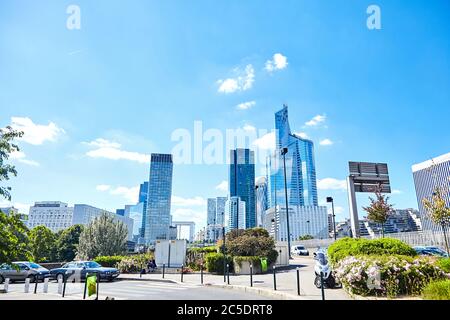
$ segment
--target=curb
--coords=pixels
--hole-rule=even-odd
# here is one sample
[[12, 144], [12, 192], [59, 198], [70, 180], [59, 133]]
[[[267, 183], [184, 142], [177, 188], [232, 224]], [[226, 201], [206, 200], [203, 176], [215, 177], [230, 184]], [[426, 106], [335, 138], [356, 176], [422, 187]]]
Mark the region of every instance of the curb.
[[116, 278], [116, 280], [121, 281], [150, 281], [155, 282], [172, 283], [178, 283], [177, 281], [169, 279], [158, 279], [142, 278], [138, 277], [134, 278], [122, 278], [118, 277], [120, 278]]
[[252, 293], [272, 298], [278, 298], [284, 300], [309, 300], [304, 297], [291, 294], [287, 293], [260, 288], [251, 287], [238, 285], [232, 285], [212, 284], [205, 284], [205, 286], [215, 287], [234, 290], [237, 290], [245, 292]]

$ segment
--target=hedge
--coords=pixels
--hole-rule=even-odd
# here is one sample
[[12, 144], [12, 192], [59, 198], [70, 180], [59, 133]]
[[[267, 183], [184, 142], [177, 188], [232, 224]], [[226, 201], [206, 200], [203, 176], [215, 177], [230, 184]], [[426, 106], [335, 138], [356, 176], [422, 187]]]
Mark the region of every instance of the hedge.
[[423, 298], [427, 300], [450, 300], [450, 280], [443, 280], [441, 281], [434, 281], [429, 283], [424, 289], [422, 295]]
[[372, 240], [359, 238], [360, 239], [348, 238], [344, 238], [333, 243], [328, 249], [328, 254], [330, 262], [334, 265], [343, 259], [349, 256], [370, 255], [393, 255], [414, 256], [418, 255], [412, 247], [397, 239], [387, 238], [376, 239]]
[[94, 259], [94, 261], [98, 263], [104, 267], [117, 267], [118, 263], [122, 261], [122, 260], [126, 258], [126, 256], [99, 256]]
[[442, 258], [438, 260], [438, 266], [447, 273], [450, 273], [450, 258]]
[[[223, 266], [224, 262], [224, 255], [220, 253], [209, 253], [205, 255], [206, 267], [209, 272], [213, 273], [224, 274], [224, 270]], [[230, 267], [230, 271], [234, 270], [233, 269], [233, 261], [231, 257], [232, 256], [226, 256], [226, 263], [228, 263]]]

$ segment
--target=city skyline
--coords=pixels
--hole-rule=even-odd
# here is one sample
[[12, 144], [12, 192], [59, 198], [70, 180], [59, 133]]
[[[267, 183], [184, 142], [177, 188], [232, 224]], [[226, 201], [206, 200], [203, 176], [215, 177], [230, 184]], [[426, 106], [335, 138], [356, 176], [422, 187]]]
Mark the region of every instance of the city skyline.
[[[273, 115], [284, 103], [288, 104], [291, 120], [301, 137], [307, 137], [314, 142], [319, 205], [324, 205], [327, 195], [335, 199], [337, 222], [349, 217], [345, 182], [348, 160], [389, 163], [393, 193], [390, 199], [397, 209], [418, 208], [411, 166], [449, 152], [446, 143], [450, 137], [447, 126], [450, 82], [448, 43], [450, 23], [447, 19], [448, 2], [438, 1], [428, 4], [413, 2], [406, 4], [378, 1], [383, 13], [383, 29], [374, 31], [366, 29], [366, 8], [355, 2], [337, 5], [324, 2], [289, 1], [264, 5], [255, 1], [208, 4], [205, 0], [193, 5], [178, 1], [163, 3], [138, 1], [125, 7], [117, 3], [78, 1], [82, 14], [81, 30], [67, 30], [65, 6], [48, 1], [3, 2], [0, 6], [0, 71], [0, 127], [11, 125], [26, 132], [19, 144], [22, 152], [13, 155], [10, 162], [16, 165], [19, 175], [7, 182], [12, 188], [12, 203], [2, 200], [0, 207], [14, 205], [24, 214], [35, 201], [59, 200], [69, 204], [88, 203], [111, 212], [137, 202], [140, 184], [148, 175], [150, 153], [170, 153], [176, 143], [171, 140], [171, 134], [182, 127], [192, 131], [195, 121], [202, 121], [203, 127], [221, 130], [241, 128], [248, 131], [273, 128]], [[198, 230], [206, 224], [206, 199], [227, 195], [228, 165], [173, 165], [172, 213], [175, 220], [194, 220]], [[275, 139], [269, 134], [248, 148], [265, 150]], [[255, 179], [264, 175], [264, 166], [257, 163]], [[363, 206], [367, 204], [367, 195], [358, 195], [359, 210]], [[101, 15], [98, 6], [108, 8]], [[268, 19], [284, 23], [267, 24]]]

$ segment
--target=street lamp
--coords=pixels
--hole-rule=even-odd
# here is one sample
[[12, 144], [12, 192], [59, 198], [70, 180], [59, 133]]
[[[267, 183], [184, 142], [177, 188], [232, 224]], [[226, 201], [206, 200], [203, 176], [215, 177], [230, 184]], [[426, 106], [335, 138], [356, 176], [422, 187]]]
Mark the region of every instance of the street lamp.
[[223, 224], [222, 224], [223, 242], [223, 253], [224, 255], [223, 264], [224, 282], [226, 282], [226, 271], [225, 273], [226, 267], [226, 242], [225, 227], [224, 212], [222, 212], [223, 219], [222, 220]]
[[281, 154], [283, 157], [284, 178], [285, 194], [286, 213], [287, 233], [288, 245], [289, 259], [292, 259], [291, 253], [290, 238], [290, 233], [289, 214], [289, 207], [287, 189], [287, 183], [286, 164], [286, 155], [288, 151], [288, 147], [287, 149], [286, 147], [281, 150]]
[[333, 225], [334, 239], [336, 242], [336, 233], [335, 216], [334, 205], [334, 201], [332, 197], [327, 197], [327, 203], [330, 203], [331, 201], [332, 207], [332, 219]]

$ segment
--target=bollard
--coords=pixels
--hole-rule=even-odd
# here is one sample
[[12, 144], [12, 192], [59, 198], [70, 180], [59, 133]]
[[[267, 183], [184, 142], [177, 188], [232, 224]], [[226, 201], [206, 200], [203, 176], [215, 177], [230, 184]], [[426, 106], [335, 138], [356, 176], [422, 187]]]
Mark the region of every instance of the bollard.
[[163, 280], [165, 276], [165, 264], [163, 264], [162, 276]]
[[184, 265], [182, 265], [181, 268], [181, 282], [183, 282], [183, 273]]
[[87, 284], [88, 281], [87, 280], [89, 276], [89, 273], [86, 273], [85, 281], [84, 290], [83, 296], [83, 300], [85, 300], [86, 296]]
[[297, 293], [300, 297], [300, 280], [299, 273], [299, 269], [298, 267], [296, 271], [297, 273]]
[[64, 299], [66, 288], [67, 278], [65, 273], [63, 276], [63, 283], [64, 281], [62, 296]]
[[201, 271], [200, 269], [201, 273], [201, 283], [203, 286], [203, 264], [200, 265]]
[[43, 293], [48, 293], [48, 290], [49, 278], [45, 278], [44, 281]]
[[277, 267], [273, 266], [273, 272], [274, 284], [274, 288], [275, 292], [277, 290], [276, 277], [276, 268]]
[[62, 294], [63, 279], [58, 279], [58, 294]]
[[39, 278], [35, 277], [35, 283], [34, 294], [36, 294], [37, 293], [38, 279]]
[[227, 264], [227, 283], [229, 286], [230, 282], [229, 267], [229, 264]]
[[24, 293], [29, 293], [30, 279], [28, 278], [25, 279]]
[[253, 266], [254, 265], [250, 264], [250, 284], [252, 288], [253, 286]]
[[322, 300], [326, 300], [325, 299], [324, 284], [323, 273], [322, 271], [320, 272], [321, 286]]
[[96, 299], [94, 300], [98, 300], [99, 290], [99, 284], [101, 279], [100, 278], [100, 273], [97, 273], [97, 284], [96, 295]]
[[4, 282], [4, 292], [7, 293], [8, 293], [9, 288], [9, 284], [10, 280], [9, 278], [6, 278]]

